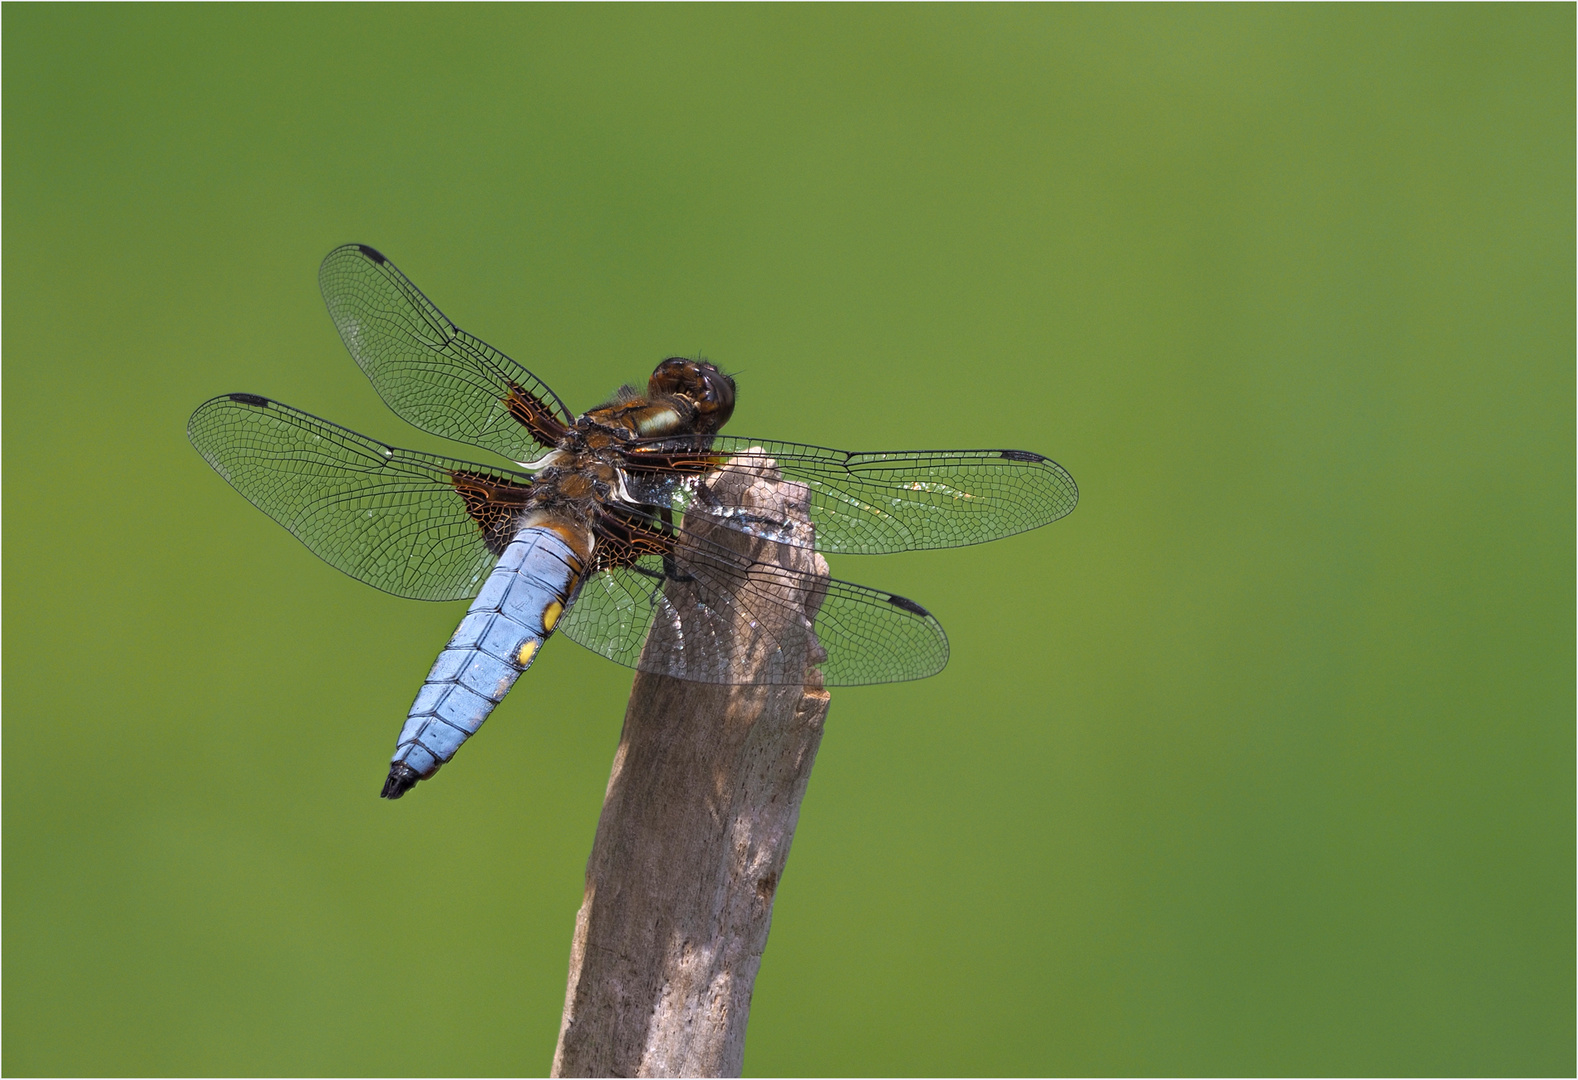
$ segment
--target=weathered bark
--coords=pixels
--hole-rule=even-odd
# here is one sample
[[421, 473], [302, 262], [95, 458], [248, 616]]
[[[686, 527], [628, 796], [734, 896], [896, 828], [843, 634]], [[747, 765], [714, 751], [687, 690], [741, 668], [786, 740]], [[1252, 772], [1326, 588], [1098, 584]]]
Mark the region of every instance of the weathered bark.
[[[821, 598], [814, 587], [771, 609], [784, 625], [736, 627], [742, 639], [754, 643], [743, 664], [765, 663], [759, 644], [766, 639], [791, 652], [805, 675], [802, 686], [712, 685], [641, 672], [635, 680], [588, 867], [584, 900], [576, 920], [563, 1020], [552, 1076], [739, 1076], [752, 989], [767, 938], [774, 896], [786, 861], [829, 702], [816, 666], [823, 656], [810, 627]], [[734, 473], [722, 479], [748, 507], [781, 508], [789, 493], [799, 525], [809, 531], [803, 486], [781, 483], [770, 461], [760, 458], [754, 475]], [[826, 577], [826, 564], [813, 552], [692, 525], [712, 540], [751, 557]], [[682, 601], [683, 582], [669, 582], [670, 596]], [[647, 649], [671, 647], [654, 631]]]

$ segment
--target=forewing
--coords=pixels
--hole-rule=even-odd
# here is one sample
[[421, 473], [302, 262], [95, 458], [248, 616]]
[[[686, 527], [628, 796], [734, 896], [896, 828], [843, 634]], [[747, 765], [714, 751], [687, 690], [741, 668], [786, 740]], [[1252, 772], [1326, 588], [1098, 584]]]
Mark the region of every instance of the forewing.
[[1007, 450], [848, 452], [806, 445], [717, 435], [710, 439], [689, 437], [640, 443], [632, 453], [628, 488], [636, 500], [711, 519], [724, 527], [793, 544], [803, 541], [773, 532], [782, 515], [741, 512], [739, 507], [707, 501], [701, 483], [703, 471], [751, 469], [740, 457], [720, 466], [725, 457], [762, 453], [776, 462], [784, 478], [807, 485], [816, 548], [825, 552], [871, 554], [978, 544], [1043, 526], [1070, 513], [1078, 500], [1077, 485], [1057, 462], [1031, 452]]
[[572, 418], [554, 393], [521, 365], [457, 327], [378, 251], [364, 245], [350, 244], [333, 250], [320, 266], [319, 283], [330, 314], [348, 350], [390, 408], [414, 426], [443, 437], [483, 447], [514, 461], [525, 461], [554, 446]]
[[497, 559], [500, 540], [513, 521], [512, 505], [524, 501], [530, 477], [456, 460], [394, 448], [265, 398], [237, 393], [213, 399], [195, 410], [188, 424], [189, 439], [209, 464], [246, 498], [286, 528], [320, 558], [349, 575], [394, 595], [426, 600], [462, 599], [474, 596]]
[[947, 639], [938, 621], [917, 604], [889, 593], [790, 568], [791, 559], [749, 558], [682, 529], [671, 558], [647, 554], [634, 564], [601, 571], [587, 580], [558, 629], [581, 645], [623, 665], [700, 682], [803, 685], [808, 662], [820, 668], [825, 685], [853, 685], [922, 679], [941, 670], [949, 657]]

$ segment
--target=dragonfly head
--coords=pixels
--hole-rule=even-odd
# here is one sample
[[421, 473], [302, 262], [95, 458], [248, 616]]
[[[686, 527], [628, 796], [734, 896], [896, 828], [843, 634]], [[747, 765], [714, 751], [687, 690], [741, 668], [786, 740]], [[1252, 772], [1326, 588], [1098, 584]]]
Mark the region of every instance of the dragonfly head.
[[696, 428], [698, 433], [711, 434], [721, 429], [731, 416], [735, 401], [735, 385], [733, 380], [710, 362], [673, 356], [660, 363], [648, 382], [651, 396], [665, 395], [683, 397], [695, 406], [697, 413]]

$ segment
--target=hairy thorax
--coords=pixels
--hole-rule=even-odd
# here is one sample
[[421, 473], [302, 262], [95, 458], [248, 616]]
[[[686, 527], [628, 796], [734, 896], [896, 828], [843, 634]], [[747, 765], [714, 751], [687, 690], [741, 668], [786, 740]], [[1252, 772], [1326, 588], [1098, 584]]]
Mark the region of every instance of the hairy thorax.
[[642, 402], [600, 408], [579, 418], [561, 442], [547, 465], [536, 474], [522, 523], [552, 528], [569, 542], [572, 548], [590, 558], [594, 533], [610, 507], [629, 500], [623, 489], [621, 463], [626, 460], [625, 447], [633, 440], [644, 436], [642, 421], [659, 409], [668, 411], [662, 404]]
[[[734, 385], [731, 379], [704, 361], [671, 357], [658, 366], [644, 395], [632, 387], [623, 387], [611, 400], [579, 417], [561, 436], [534, 479], [520, 523], [550, 528], [564, 537], [574, 550], [589, 560], [598, 547], [597, 566], [629, 563], [645, 552], [665, 549], [665, 542], [650, 534], [654, 525], [671, 536], [673, 524], [663, 512], [657, 522], [647, 513], [659, 508], [637, 508], [626, 489], [622, 468], [631, 464], [631, 442], [680, 435], [712, 435], [726, 422], [733, 409]], [[606, 541], [599, 549], [597, 536]]]

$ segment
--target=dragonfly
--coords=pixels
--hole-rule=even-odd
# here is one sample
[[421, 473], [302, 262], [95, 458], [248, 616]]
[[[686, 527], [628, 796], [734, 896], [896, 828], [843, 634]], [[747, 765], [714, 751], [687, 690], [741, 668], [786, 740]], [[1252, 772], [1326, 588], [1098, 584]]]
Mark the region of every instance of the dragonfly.
[[[1072, 512], [1079, 492], [1067, 470], [1040, 454], [1017, 450], [853, 452], [722, 434], [738, 393], [735, 379], [707, 360], [669, 356], [641, 388], [625, 385], [603, 404], [577, 416], [532, 372], [453, 323], [379, 251], [352, 243], [333, 250], [319, 267], [320, 290], [345, 347], [393, 412], [422, 431], [498, 454], [512, 467], [476, 463], [387, 445], [261, 395], [233, 392], [206, 401], [188, 420], [188, 437], [201, 456], [234, 488], [334, 568], [390, 594], [429, 601], [471, 600], [470, 607], [419, 689], [398, 738], [381, 795], [394, 800], [436, 773], [478, 729], [555, 632], [627, 667], [704, 683], [805, 685], [807, 652], [784, 627], [810, 631], [823, 686], [900, 682], [935, 675], [949, 659], [948, 639], [934, 615], [906, 597], [832, 578], [796, 553], [874, 554], [978, 544], [1043, 526]], [[735, 534], [756, 548], [724, 542]]]

